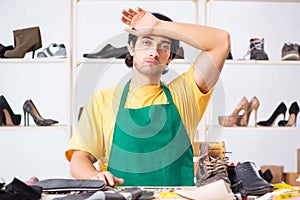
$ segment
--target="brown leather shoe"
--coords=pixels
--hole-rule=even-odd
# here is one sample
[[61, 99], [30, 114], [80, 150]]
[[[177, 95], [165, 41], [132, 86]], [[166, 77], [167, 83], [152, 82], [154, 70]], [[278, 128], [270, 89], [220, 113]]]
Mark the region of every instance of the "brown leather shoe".
[[222, 179], [226, 182], [230, 184], [230, 181], [227, 174], [227, 158], [221, 158], [219, 157], [215, 158], [209, 155], [209, 144], [207, 143], [201, 143], [200, 146], [200, 158], [198, 164], [198, 168], [196, 176], [196, 184], [199, 188], [199, 186], [203, 186], [208, 184]]

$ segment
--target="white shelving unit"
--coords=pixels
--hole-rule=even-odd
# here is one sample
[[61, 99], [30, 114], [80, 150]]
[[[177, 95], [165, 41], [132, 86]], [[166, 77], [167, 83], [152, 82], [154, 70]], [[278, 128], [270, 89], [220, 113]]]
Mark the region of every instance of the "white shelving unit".
[[[6, 46], [14, 44], [13, 30], [21, 29], [38, 26], [41, 32], [42, 48], [36, 50], [34, 59], [31, 58], [32, 52], [26, 53], [24, 58], [20, 59], [0, 59], [0, 71], [1, 75], [0, 86], [0, 93], [5, 97], [15, 114], [21, 114], [21, 124], [18, 126], [0, 126], [0, 150], [2, 153], [0, 171], [0, 177], [5, 179], [8, 184], [15, 177], [25, 180], [33, 176], [36, 176], [41, 179], [49, 177], [64, 177], [69, 176], [68, 164], [64, 157], [64, 152], [71, 134], [71, 115], [72, 81], [71, 49], [69, 38], [70, 33], [69, 26], [70, 19], [69, 10], [69, 1], [43, 1], [29, 0], [25, 2], [21, 2], [14, 0], [10, 1], [6, 0], [1, 2], [0, 15], [3, 20], [0, 29], [1, 39], [0, 43]], [[29, 116], [29, 126], [24, 126], [23, 103], [30, 98], [44, 119], [54, 119], [60, 121], [56, 125], [44, 127], [36, 126], [31, 116]], [[37, 53], [41, 51], [53, 42], [66, 45], [67, 58], [58, 59], [48, 58], [37, 58]]]
[[[211, 122], [208, 126], [206, 136], [206, 140], [224, 140], [228, 151], [234, 152], [228, 155], [232, 161], [237, 161], [253, 160], [258, 166], [263, 165], [284, 165], [285, 172], [295, 172], [297, 169], [297, 160], [296, 153], [300, 146], [297, 142], [300, 138], [299, 117], [297, 127], [278, 127], [277, 122], [283, 118], [279, 116], [274, 125], [270, 127], [264, 127], [254, 126], [254, 112], [251, 113], [249, 123], [247, 127], [221, 127], [218, 123], [218, 115], [230, 115], [242, 97], [244, 96], [250, 101], [253, 96], [257, 96], [260, 102], [258, 110], [258, 121], [267, 120], [275, 110], [281, 101], [287, 105], [286, 120], [289, 116], [288, 110], [292, 102], [296, 101], [300, 103], [299, 77], [300, 73], [300, 61], [281, 61], [281, 49], [285, 41], [286, 42], [300, 43], [300, 30], [294, 30], [294, 27], [300, 25], [300, 22], [293, 23], [290, 19], [298, 19], [300, 14], [295, 11], [300, 9], [300, 1], [292, 0], [248, 0], [244, 1], [240, 0], [207, 0], [207, 24], [228, 30], [231, 35], [231, 49], [234, 60], [226, 60], [216, 91], [213, 110], [210, 117]], [[265, 38], [265, 44], [264, 48], [269, 57], [269, 61], [253, 60], [242, 60], [243, 57], [249, 48], [249, 40], [254, 37]]]

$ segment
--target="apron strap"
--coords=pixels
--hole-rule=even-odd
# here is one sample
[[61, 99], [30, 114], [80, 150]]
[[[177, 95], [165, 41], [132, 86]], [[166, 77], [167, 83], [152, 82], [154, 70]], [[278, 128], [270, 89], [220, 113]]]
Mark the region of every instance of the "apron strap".
[[131, 80], [129, 80], [126, 84], [123, 90], [119, 106], [119, 109], [124, 107], [127, 95], [129, 88], [129, 87]]
[[173, 99], [169, 90], [161, 80], [160, 82], [166, 96], [169, 103], [170, 104], [174, 104]]

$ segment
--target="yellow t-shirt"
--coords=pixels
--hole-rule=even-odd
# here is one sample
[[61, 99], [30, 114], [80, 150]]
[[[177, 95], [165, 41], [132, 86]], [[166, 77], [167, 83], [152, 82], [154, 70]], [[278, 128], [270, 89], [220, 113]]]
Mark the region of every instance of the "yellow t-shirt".
[[[120, 86], [117, 86], [107, 89], [96, 91], [87, 103], [81, 115], [81, 117], [77, 127], [70, 141], [66, 153], [65, 151], [66, 158], [70, 161], [74, 150], [79, 150], [88, 152], [94, 156], [100, 163], [100, 170], [106, 170], [108, 163], [112, 141], [115, 122], [124, 85]], [[193, 146], [194, 137], [199, 123], [205, 111], [211, 96], [212, 90], [206, 94], [201, 93], [194, 80], [193, 69], [192, 65], [189, 70], [175, 79], [167, 85], [171, 93], [174, 102], [178, 110], [190, 140]], [[158, 104], [168, 104], [166, 96], [161, 86], [157, 85], [158, 86], [144, 86], [136, 88], [130, 85], [124, 107], [129, 108], [140, 108], [151, 105]]]

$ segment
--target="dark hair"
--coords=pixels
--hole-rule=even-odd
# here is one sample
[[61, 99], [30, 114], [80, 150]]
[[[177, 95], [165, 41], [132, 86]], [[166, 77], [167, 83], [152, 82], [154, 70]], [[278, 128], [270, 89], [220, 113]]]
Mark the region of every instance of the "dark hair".
[[[179, 41], [174, 39], [170, 38], [171, 42], [171, 51], [170, 58], [173, 60], [179, 47]], [[133, 65], [133, 57], [131, 56], [129, 52], [126, 55], [125, 62], [128, 67], [132, 67]], [[167, 21], [171, 21], [172, 23], [172, 20], [168, 17], [162, 14], [158, 13], [152, 13], [155, 17], [161, 20]], [[137, 39], [137, 36], [133, 35], [134, 34], [129, 34], [128, 39], [129, 46], [132, 41], [133, 47], [134, 47], [136, 43]]]

